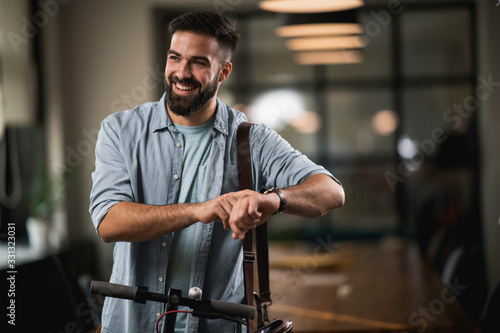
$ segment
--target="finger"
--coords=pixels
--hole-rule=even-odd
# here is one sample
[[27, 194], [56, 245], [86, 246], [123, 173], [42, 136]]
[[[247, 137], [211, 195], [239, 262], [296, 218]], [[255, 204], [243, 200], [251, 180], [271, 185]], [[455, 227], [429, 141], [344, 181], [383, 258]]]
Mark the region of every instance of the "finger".
[[243, 239], [245, 238], [245, 234], [249, 231], [256, 228], [260, 223], [260, 219], [255, 219], [252, 224], [246, 224], [240, 227], [240, 226], [233, 225], [232, 230], [233, 228], [233, 233], [232, 237], [235, 239]]
[[255, 221], [258, 217], [248, 215], [249, 207], [249, 202], [248, 198], [244, 198], [246, 199], [239, 200], [235, 207], [234, 206], [231, 215], [230, 220], [230, 224], [233, 224], [237, 226], [245, 232], [250, 229], [254, 227]]
[[227, 215], [227, 214], [224, 210], [224, 212], [220, 214], [225, 216], [221, 217], [221, 221], [225, 230], [229, 230], [230, 228], [229, 220], [230, 216], [231, 215]]
[[254, 201], [258, 201], [258, 196], [261, 194], [251, 191], [247, 191], [235, 204], [230, 215], [229, 223], [231, 228], [233, 231], [233, 238], [237, 239], [238, 238], [243, 239], [246, 232], [254, 228], [261, 223], [260, 219], [262, 215], [258, 210], [254, 208], [248, 208], [252, 205], [252, 207], [259, 207]]
[[252, 218], [255, 220], [256, 219], [260, 219], [262, 216], [263, 215], [261, 211], [260, 206], [261, 201], [257, 198], [253, 198], [255, 199], [249, 200], [247, 211], [247, 214]]
[[219, 216], [225, 230], [228, 230], [230, 227], [229, 221], [231, 216], [232, 207], [227, 201], [223, 200], [219, 203], [218, 212], [218, 216]]
[[226, 225], [228, 226], [229, 217], [230, 217], [225, 210], [221, 207], [217, 205], [212, 208], [212, 215], [214, 216], [213, 221], [218, 222], [222, 222], [224, 226], [225, 230], [226, 229]]
[[240, 192], [235, 192], [229, 193], [224, 195], [224, 197], [230, 205], [234, 207], [235, 206], [237, 205], [239, 201], [248, 196], [250, 194], [246, 191], [238, 191]]
[[245, 210], [246, 205], [244, 201], [245, 200], [237, 200], [237, 201], [233, 203], [232, 208], [230, 219], [231, 223], [232, 222], [239, 220], [243, 217]]
[[253, 223], [248, 223], [244, 217], [241, 217], [237, 218], [235, 212], [238, 209], [233, 209], [233, 213], [230, 217], [230, 219], [229, 223], [231, 228], [233, 232], [233, 238], [236, 239], [244, 239], [244, 234], [253, 227]]
[[235, 239], [244, 239], [245, 237], [245, 232], [238, 228], [234, 228], [232, 229], [233, 231], [232, 238]]
[[243, 239], [245, 234], [253, 229], [254, 229], [260, 224], [259, 220], [255, 220], [254, 223], [250, 224], [233, 224], [231, 228], [233, 231], [234, 235], [238, 238]]

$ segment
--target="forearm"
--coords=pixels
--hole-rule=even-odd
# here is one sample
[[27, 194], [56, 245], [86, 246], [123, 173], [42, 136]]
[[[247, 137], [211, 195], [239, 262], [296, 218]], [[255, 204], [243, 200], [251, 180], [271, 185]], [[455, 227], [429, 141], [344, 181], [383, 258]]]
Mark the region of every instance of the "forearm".
[[249, 195], [253, 191], [239, 191], [225, 194], [205, 202], [192, 204], [177, 204], [158, 206], [134, 203], [135, 202], [121, 202], [113, 206], [108, 212], [101, 222], [98, 228], [99, 235], [105, 242], [128, 241], [148, 241], [185, 228], [199, 221], [202, 223], [222, 222], [225, 228], [229, 229], [229, 220], [233, 207], [238, 201], [242, 197]]
[[98, 228], [99, 235], [105, 242], [128, 241], [148, 241], [187, 227], [198, 221], [195, 216], [193, 206], [196, 204], [180, 204], [160, 206], [149, 205], [130, 202], [120, 202], [111, 208], [101, 222]]
[[[263, 196], [251, 191], [241, 191], [226, 194], [209, 201], [197, 204], [179, 204], [160, 206], [147, 205], [130, 202], [122, 202], [115, 205], [111, 208], [101, 222], [98, 228], [99, 234], [105, 242], [128, 241], [148, 241], [187, 227], [197, 222], [210, 223], [214, 221], [222, 221], [226, 229], [230, 227], [234, 230], [236, 221], [241, 220], [249, 214], [252, 216], [246, 218], [248, 226], [237, 229], [234, 237], [243, 236], [248, 227], [266, 220], [279, 207], [279, 199], [276, 195], [271, 193]], [[285, 213], [293, 214], [308, 218], [318, 218], [332, 209], [340, 207], [344, 204], [344, 192], [341, 186], [328, 176], [319, 174], [310, 177], [300, 184], [282, 189], [287, 201]], [[240, 201], [244, 197], [260, 200], [260, 204], [248, 204], [248, 200]], [[239, 206], [239, 212], [232, 216], [232, 212], [235, 205]]]
[[[281, 190], [286, 199], [286, 206], [284, 212], [308, 218], [317, 218], [323, 215], [332, 209], [340, 207], [344, 204], [344, 192], [341, 186], [330, 177], [326, 175], [317, 174], [310, 177], [298, 185], [282, 189]], [[230, 217], [228, 226], [233, 230], [233, 239], [243, 239], [246, 232], [265, 222], [273, 213], [277, 211], [280, 205], [280, 199], [278, 195], [273, 192], [263, 195], [256, 192], [249, 191], [235, 203]]]
[[316, 174], [308, 178], [298, 185], [282, 189], [287, 201], [286, 207], [284, 211], [286, 213], [297, 215], [308, 218], [317, 218], [323, 215], [333, 209], [341, 207], [344, 203], [345, 199], [343, 188], [329, 176], [322, 174]]

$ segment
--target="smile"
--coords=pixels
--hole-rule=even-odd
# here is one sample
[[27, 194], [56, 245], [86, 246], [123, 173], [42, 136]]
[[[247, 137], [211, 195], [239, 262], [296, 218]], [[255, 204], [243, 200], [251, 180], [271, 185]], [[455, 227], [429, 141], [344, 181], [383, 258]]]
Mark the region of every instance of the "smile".
[[176, 88], [183, 91], [190, 91], [195, 89], [197, 87], [194, 85], [184, 85], [179, 83], [175, 83]]

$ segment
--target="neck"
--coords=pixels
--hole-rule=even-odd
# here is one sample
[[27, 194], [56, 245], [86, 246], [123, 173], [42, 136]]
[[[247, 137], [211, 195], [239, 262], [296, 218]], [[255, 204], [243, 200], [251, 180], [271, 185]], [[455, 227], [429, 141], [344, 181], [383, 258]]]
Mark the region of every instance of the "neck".
[[215, 96], [208, 101], [198, 110], [190, 116], [187, 117], [178, 115], [172, 112], [169, 108], [167, 103], [165, 102], [166, 109], [172, 121], [176, 124], [183, 126], [199, 126], [204, 124], [210, 120], [214, 115], [216, 111], [217, 104]]

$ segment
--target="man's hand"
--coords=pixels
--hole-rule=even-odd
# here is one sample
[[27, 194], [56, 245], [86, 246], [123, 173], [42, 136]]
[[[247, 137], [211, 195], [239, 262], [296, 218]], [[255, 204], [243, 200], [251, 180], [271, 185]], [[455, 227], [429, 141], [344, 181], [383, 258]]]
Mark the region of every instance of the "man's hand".
[[[196, 210], [194, 217], [205, 224], [214, 221], [221, 221], [226, 230], [231, 229], [233, 233], [232, 238], [237, 239], [244, 239], [245, 233], [268, 220], [271, 215], [279, 209], [280, 199], [276, 193], [272, 192], [265, 195], [249, 190], [245, 190], [225, 194], [201, 204], [195, 204]], [[311, 176], [298, 185], [280, 189], [287, 199], [287, 204], [284, 212], [308, 218], [318, 218], [330, 210], [343, 206], [345, 198], [343, 188], [329, 176], [321, 174]]]
[[[257, 227], [267, 221], [272, 214], [278, 210], [280, 203], [280, 199], [278, 195], [274, 193], [272, 193], [265, 195], [252, 191], [249, 192], [249, 193], [238, 200], [234, 206], [229, 219], [229, 226], [233, 232], [232, 238], [237, 239], [244, 239], [246, 232]], [[226, 224], [224, 227], [227, 229]]]
[[248, 192], [252, 192], [249, 189], [244, 191], [234, 192], [227, 193], [215, 198], [205, 202], [195, 205], [194, 208], [196, 209], [195, 216], [197, 220], [203, 223], [210, 223], [214, 221], [221, 222], [223, 223], [226, 231], [229, 225], [229, 219], [233, 209], [239, 199], [244, 196], [248, 195], [247, 191]]
[[264, 195], [250, 190], [242, 190], [244, 191], [233, 192], [225, 194], [201, 204], [197, 208], [197, 215], [200, 222], [209, 223], [213, 221], [219, 221], [223, 223], [224, 229], [233, 231], [233, 239], [243, 239], [246, 232], [265, 222], [279, 207], [279, 197], [275, 194]]
[[148, 241], [185, 228], [199, 221], [206, 224], [215, 221], [222, 222], [225, 229], [233, 230], [233, 239], [243, 239], [245, 233], [266, 221], [268, 217], [278, 209], [280, 198], [276, 195], [263, 195], [250, 190], [246, 190], [224, 194], [207, 202], [192, 204], [178, 204], [159, 206], [142, 204], [130, 202], [120, 202], [112, 207], [101, 222], [98, 229], [100, 235], [105, 242], [128, 241]]

